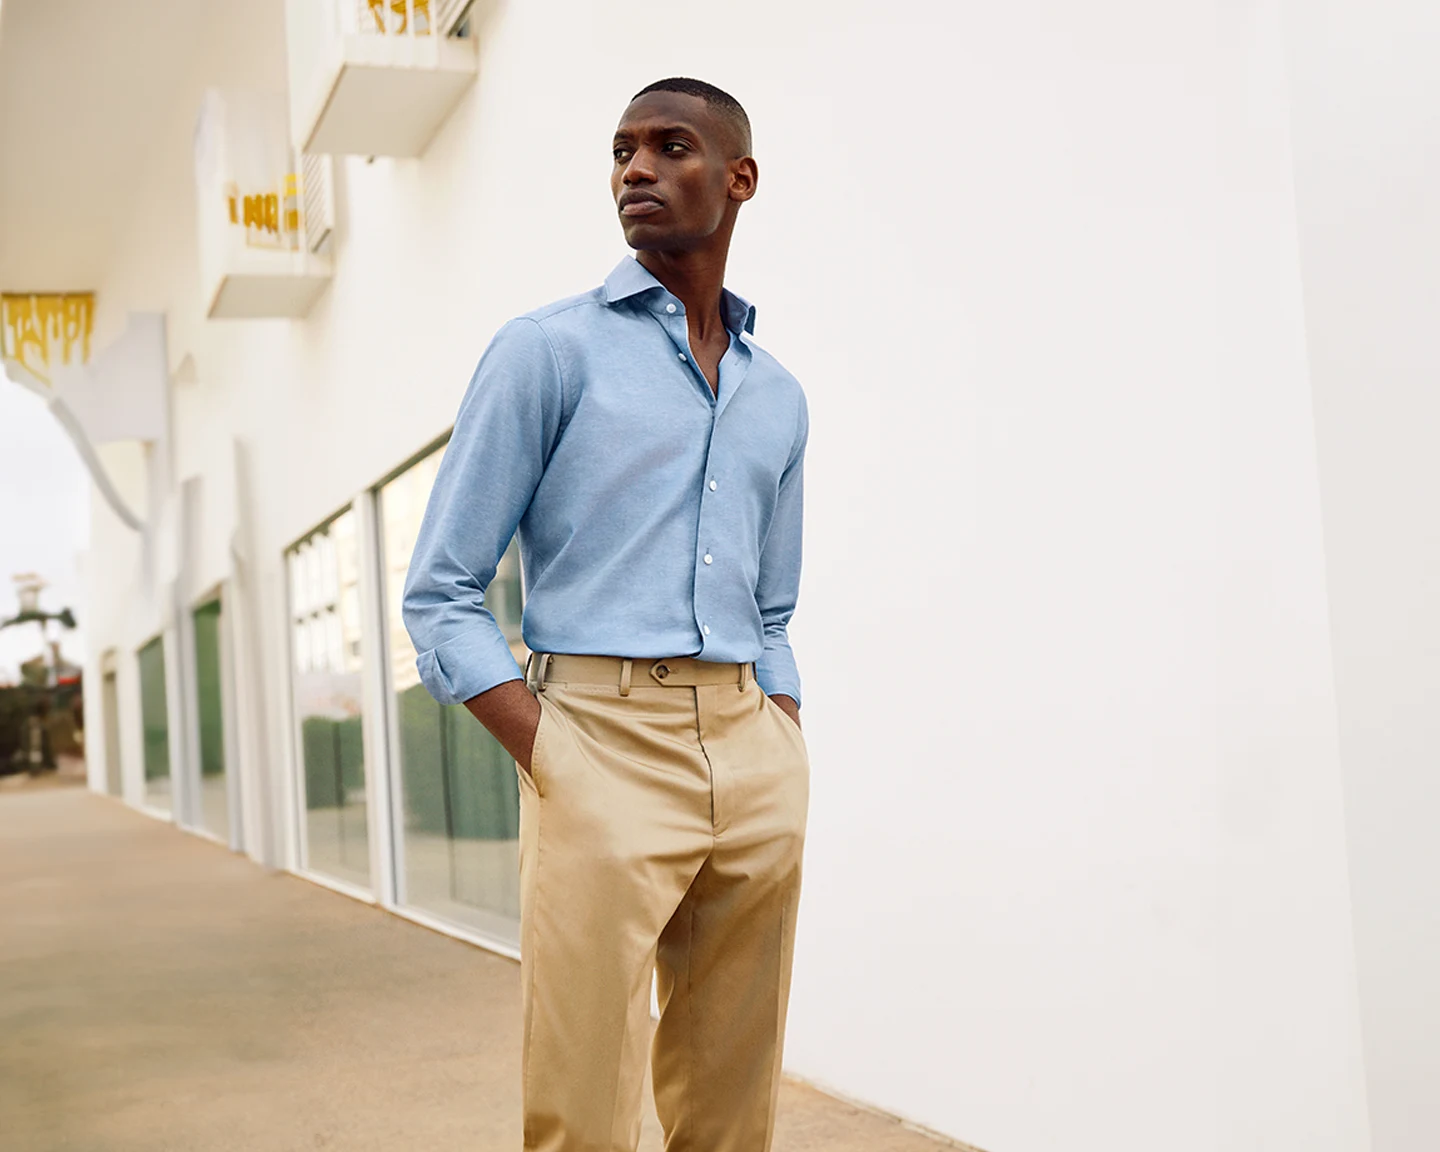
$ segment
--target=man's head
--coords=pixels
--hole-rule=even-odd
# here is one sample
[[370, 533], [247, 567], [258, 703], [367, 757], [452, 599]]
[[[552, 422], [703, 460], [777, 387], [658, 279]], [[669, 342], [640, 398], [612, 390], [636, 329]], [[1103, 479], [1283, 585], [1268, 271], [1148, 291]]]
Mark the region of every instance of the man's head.
[[627, 243], [638, 250], [687, 251], [728, 244], [739, 205], [754, 196], [759, 174], [752, 156], [749, 119], [737, 100], [716, 87], [694, 79], [672, 78], [651, 84], [637, 93], [623, 114], [613, 141], [614, 157], [611, 182]]

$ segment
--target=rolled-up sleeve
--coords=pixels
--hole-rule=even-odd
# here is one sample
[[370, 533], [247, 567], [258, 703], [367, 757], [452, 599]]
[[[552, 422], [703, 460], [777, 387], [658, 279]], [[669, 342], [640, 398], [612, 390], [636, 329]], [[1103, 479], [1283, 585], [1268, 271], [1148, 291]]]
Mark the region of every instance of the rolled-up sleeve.
[[788, 634], [788, 626], [797, 603], [801, 570], [803, 514], [803, 470], [805, 449], [808, 439], [808, 416], [802, 396], [796, 445], [780, 480], [776, 504], [760, 558], [756, 597], [763, 627], [763, 650], [756, 666], [756, 681], [767, 695], [785, 694], [801, 701], [800, 677]]
[[403, 620], [416, 649], [418, 674], [433, 697], [442, 704], [460, 703], [521, 674], [504, 635], [485, 602], [486, 589], [533, 496], [558, 433], [563, 407], [563, 382], [553, 346], [535, 319], [521, 318], [502, 327], [480, 361], [463, 400], [430, 497], [409, 568], [402, 601]]

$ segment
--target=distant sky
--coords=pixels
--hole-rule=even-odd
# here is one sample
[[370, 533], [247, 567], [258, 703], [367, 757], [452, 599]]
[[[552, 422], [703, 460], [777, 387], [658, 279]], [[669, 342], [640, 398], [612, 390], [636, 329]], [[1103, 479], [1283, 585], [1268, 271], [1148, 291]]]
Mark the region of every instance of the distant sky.
[[[40, 604], [52, 612], [69, 605], [81, 626], [76, 631], [63, 633], [53, 624], [67, 658], [83, 663], [86, 613], [78, 562], [89, 541], [89, 478], [70, 440], [39, 399], [0, 374], [0, 619], [12, 618], [18, 611], [13, 574], [35, 571], [49, 583]], [[40, 652], [39, 625], [28, 624], [0, 631], [0, 683], [17, 681], [19, 664]]]

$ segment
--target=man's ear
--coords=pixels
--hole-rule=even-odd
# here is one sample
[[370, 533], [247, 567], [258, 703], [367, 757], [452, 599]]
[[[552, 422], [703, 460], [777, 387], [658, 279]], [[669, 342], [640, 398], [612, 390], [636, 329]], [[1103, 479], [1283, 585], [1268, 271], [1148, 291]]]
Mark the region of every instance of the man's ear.
[[758, 185], [758, 167], [753, 157], [744, 157], [731, 163], [730, 168], [730, 199], [737, 202], [746, 202], [755, 195]]

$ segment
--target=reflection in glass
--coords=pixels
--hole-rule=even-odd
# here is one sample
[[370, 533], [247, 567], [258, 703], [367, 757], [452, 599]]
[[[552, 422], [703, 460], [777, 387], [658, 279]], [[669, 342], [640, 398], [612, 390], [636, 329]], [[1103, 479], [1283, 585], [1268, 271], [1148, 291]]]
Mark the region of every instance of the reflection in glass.
[[200, 816], [202, 827], [223, 840], [229, 839], [229, 817], [225, 770], [220, 648], [221, 601], [215, 600], [200, 607], [193, 612], [200, 757]]
[[[384, 550], [386, 608], [399, 743], [404, 823], [400, 857], [407, 903], [510, 944], [518, 943], [518, 786], [514, 761], [462, 705], [438, 706], [418, 679], [415, 651], [400, 615], [403, 589], [414, 544], [444, 449], [423, 459], [380, 490], [380, 512]], [[521, 581], [518, 550], [512, 541], [486, 593], [485, 604], [493, 612], [520, 663], [526, 654], [521, 639]]]
[[141, 648], [138, 654], [140, 677], [144, 755], [145, 804], [168, 812], [171, 807], [171, 785], [167, 699], [163, 642], [158, 636]]
[[368, 814], [362, 732], [362, 675], [358, 584], [359, 566], [354, 512], [349, 510], [296, 547], [289, 553], [296, 714], [298, 718], [305, 812], [305, 858], [308, 868], [368, 888], [370, 884]]

